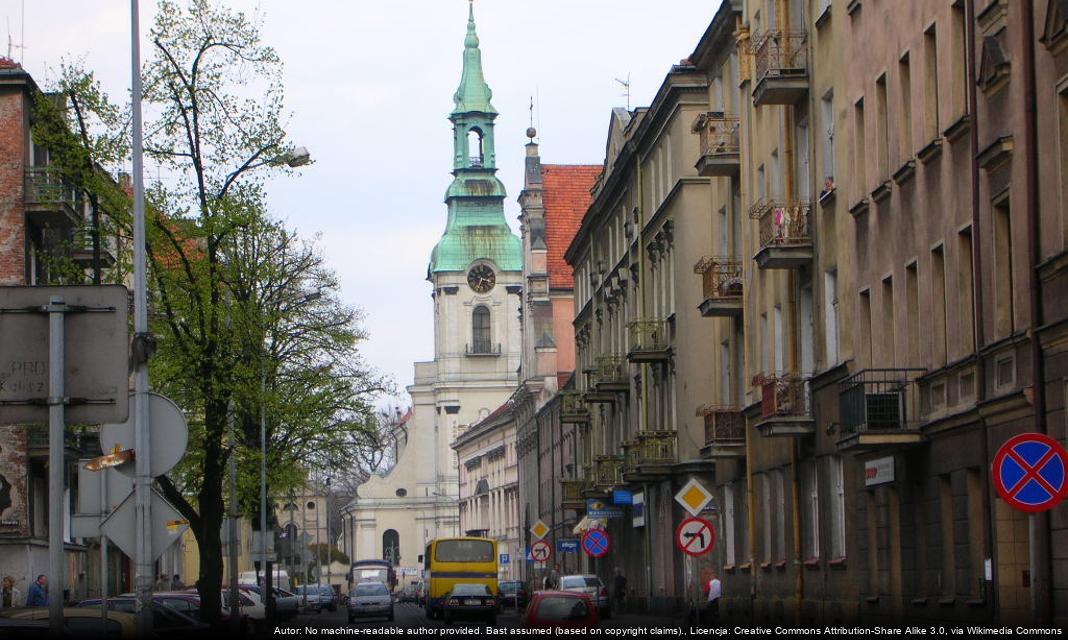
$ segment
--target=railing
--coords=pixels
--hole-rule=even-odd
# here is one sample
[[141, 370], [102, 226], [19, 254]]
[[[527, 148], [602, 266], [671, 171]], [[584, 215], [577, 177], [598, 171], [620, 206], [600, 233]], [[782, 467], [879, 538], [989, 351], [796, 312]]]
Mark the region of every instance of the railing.
[[762, 417], [781, 416], [806, 417], [811, 416], [811, 410], [808, 380], [792, 374], [779, 376], [764, 377], [762, 384]]
[[635, 472], [640, 462], [640, 446], [638, 440], [634, 440], [626, 441], [621, 445], [623, 452], [625, 470], [628, 472]]
[[699, 407], [696, 414], [704, 418], [705, 428], [705, 443], [708, 444], [728, 442], [732, 443], [743, 442], [745, 437], [745, 421], [742, 412], [736, 407], [714, 405], [710, 404]]
[[561, 414], [562, 418], [585, 418], [589, 416], [589, 410], [584, 400], [583, 393], [578, 391], [560, 391], [561, 403]]
[[647, 431], [638, 433], [637, 440], [637, 454], [639, 464], [673, 464], [676, 460], [676, 451], [677, 433], [672, 430], [660, 430], [658, 431]]
[[694, 269], [695, 273], [702, 275], [703, 289], [703, 294], [706, 299], [729, 300], [741, 300], [743, 291], [742, 272], [742, 262], [736, 258], [706, 256], [696, 263]]
[[74, 210], [78, 199], [77, 189], [62, 179], [58, 171], [51, 167], [30, 167], [25, 170], [24, 191], [24, 201], [29, 204], [66, 205]]
[[594, 484], [599, 487], [609, 487], [623, 484], [624, 456], [615, 455], [613, 456], [594, 456]]
[[628, 362], [625, 356], [612, 355], [610, 356], [601, 356], [597, 358], [591, 381], [593, 385], [604, 384], [628, 384]]
[[663, 351], [669, 347], [669, 341], [667, 333], [667, 324], [664, 320], [650, 319], [641, 319], [628, 322], [630, 338], [631, 351], [635, 352], [642, 351]]
[[726, 115], [721, 112], [708, 112], [698, 116], [693, 126], [693, 131], [699, 134], [701, 156], [729, 155], [738, 154], [740, 147], [740, 122], [738, 116]]
[[759, 220], [759, 233], [761, 247], [800, 245], [811, 244], [810, 214], [811, 202], [797, 202], [789, 203], [763, 198], [750, 208], [750, 217]]
[[476, 343], [475, 345], [465, 345], [465, 351], [467, 356], [492, 355], [501, 355], [501, 347], [500, 343], [493, 345]]
[[754, 38], [755, 64], [755, 77], [757, 84], [768, 75], [801, 75], [805, 73], [807, 65], [806, 54], [806, 33], [802, 31], [793, 32], [789, 31], [769, 31]]
[[839, 384], [839, 404], [842, 432], [853, 433], [868, 431], [895, 431], [918, 427], [919, 421], [919, 387], [914, 381], [927, 370], [921, 369], [864, 369]]
[[589, 483], [583, 479], [578, 479], [570, 478], [561, 480], [561, 493], [563, 502], [579, 502], [583, 500], [582, 491], [588, 487]]

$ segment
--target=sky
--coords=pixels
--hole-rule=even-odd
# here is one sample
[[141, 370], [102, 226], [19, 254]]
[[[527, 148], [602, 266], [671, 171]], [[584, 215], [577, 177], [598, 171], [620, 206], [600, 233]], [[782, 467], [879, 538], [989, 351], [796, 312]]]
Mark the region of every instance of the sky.
[[[443, 196], [451, 180], [451, 125], [447, 119], [460, 78], [468, 7], [467, 0], [220, 0], [224, 5], [259, 16], [264, 42], [274, 47], [285, 64], [284, 79], [291, 141], [308, 149], [316, 162], [293, 175], [273, 177], [268, 184], [269, 209], [306, 237], [316, 237], [329, 265], [339, 274], [344, 302], [362, 308], [370, 338], [361, 348], [368, 362], [395, 380], [401, 404], [409, 404], [403, 389], [413, 381], [413, 362], [433, 359], [433, 326], [430, 284], [425, 280], [428, 257], [447, 220]], [[611, 108], [628, 104], [618, 79], [630, 79], [631, 107], [648, 105], [672, 65], [691, 54], [720, 3], [712, 0], [474, 0], [485, 73], [499, 115], [496, 128], [498, 174], [508, 190], [505, 214], [515, 232], [531, 98], [543, 164], [602, 164]], [[82, 60], [116, 101], [125, 102], [130, 86], [130, 2], [123, 0], [0, 0], [0, 28], [7, 28], [0, 53], [10, 52], [42, 84], [55, 75], [62, 60]], [[140, 0], [143, 57], [151, 52], [144, 38], [155, 15], [155, 0]]]

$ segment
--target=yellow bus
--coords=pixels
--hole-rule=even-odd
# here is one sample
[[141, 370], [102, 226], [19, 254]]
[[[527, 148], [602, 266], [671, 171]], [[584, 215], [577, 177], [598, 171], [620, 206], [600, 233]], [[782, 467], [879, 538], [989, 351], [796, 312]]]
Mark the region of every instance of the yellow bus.
[[497, 542], [493, 539], [474, 537], [437, 538], [427, 545], [423, 559], [425, 575], [424, 606], [427, 617], [433, 619], [441, 615], [445, 597], [456, 584], [465, 583], [486, 584], [495, 596], [499, 596], [498, 581], [498, 563]]

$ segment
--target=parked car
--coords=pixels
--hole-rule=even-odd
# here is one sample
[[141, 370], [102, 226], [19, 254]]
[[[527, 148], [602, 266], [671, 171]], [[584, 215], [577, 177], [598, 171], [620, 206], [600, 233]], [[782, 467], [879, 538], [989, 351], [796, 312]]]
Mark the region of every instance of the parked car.
[[[163, 603], [161, 599], [153, 596], [152, 615], [153, 633], [160, 638], [184, 638], [197, 634], [210, 632], [210, 626]], [[107, 609], [134, 615], [137, 603], [135, 597], [125, 595], [107, 599]], [[77, 608], [90, 611], [95, 610], [98, 619], [101, 602], [99, 598], [81, 601]]]
[[338, 597], [333, 587], [329, 585], [309, 585], [312, 586], [317, 586], [321, 606], [331, 612], [336, 611], [338, 606]]
[[[132, 614], [113, 610], [108, 610], [106, 622], [102, 617], [99, 608], [95, 609], [68, 607], [63, 610], [65, 637], [80, 638], [105, 638], [134, 639], [136, 634], [135, 618]], [[6, 618], [4, 626], [0, 626], [0, 630], [6, 631], [12, 628], [7, 621], [17, 622], [45, 621], [46, 627], [49, 616], [49, 608], [6, 609], [0, 612], [0, 617]], [[33, 628], [26, 630], [35, 633]]]
[[565, 576], [560, 579], [560, 590], [586, 593], [597, 608], [602, 618], [611, 618], [611, 605], [608, 590], [599, 577], [595, 575], [586, 574]]
[[[285, 590], [275, 587], [273, 590], [276, 612], [280, 619], [286, 619], [294, 617], [300, 613], [301, 601], [302, 599], [294, 594]], [[239, 586], [244, 590], [255, 594], [262, 602], [263, 598], [262, 588], [257, 585], [252, 584], [243, 584]]]
[[45, 639], [49, 638], [49, 624], [47, 620], [12, 619], [8, 618], [0, 617], [0, 637], [21, 638], [40, 638]]
[[488, 624], [495, 626], [499, 604], [496, 597], [487, 584], [473, 583], [456, 584], [450, 592], [444, 598], [443, 612], [446, 623], [450, 624], [458, 619], [482, 618], [486, 620]]
[[392, 595], [386, 585], [381, 582], [363, 582], [356, 585], [350, 593], [347, 608], [349, 622], [351, 623], [358, 617], [385, 616], [390, 621], [394, 621], [394, 604]]
[[529, 601], [529, 593], [524, 583], [520, 581], [515, 581], [509, 580], [499, 582], [499, 588], [501, 599], [501, 603], [503, 607], [511, 606], [517, 610], [525, 609]]
[[523, 625], [528, 628], [598, 628], [599, 620], [596, 607], [587, 593], [578, 591], [536, 591], [530, 601], [523, 618]]
[[300, 600], [305, 613], [315, 612], [318, 613], [322, 611], [323, 605], [321, 597], [318, 589], [318, 585], [300, 585], [294, 588], [294, 593]]

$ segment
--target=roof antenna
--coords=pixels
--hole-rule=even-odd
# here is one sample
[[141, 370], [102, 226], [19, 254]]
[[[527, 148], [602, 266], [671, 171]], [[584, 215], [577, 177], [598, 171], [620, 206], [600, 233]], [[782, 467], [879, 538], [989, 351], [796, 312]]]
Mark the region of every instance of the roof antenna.
[[626, 97], [627, 110], [630, 111], [631, 107], [631, 74], [628, 72], [626, 80], [615, 78], [615, 81], [623, 87], [623, 93], [622, 95]]

